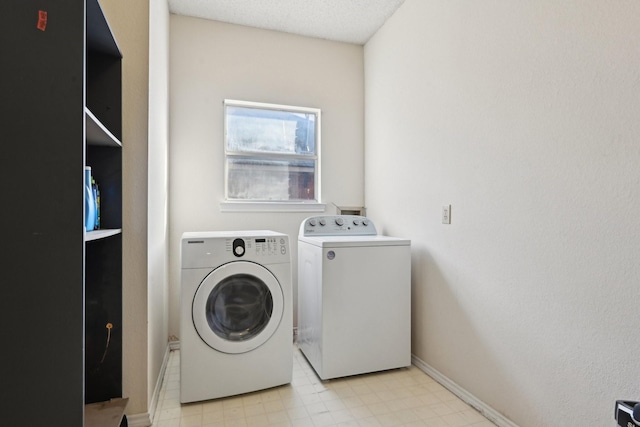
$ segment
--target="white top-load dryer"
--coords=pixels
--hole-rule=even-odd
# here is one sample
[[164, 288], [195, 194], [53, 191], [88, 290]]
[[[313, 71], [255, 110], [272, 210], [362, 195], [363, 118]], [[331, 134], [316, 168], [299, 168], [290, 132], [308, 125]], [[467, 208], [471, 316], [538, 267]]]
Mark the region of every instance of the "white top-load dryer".
[[410, 366], [411, 362], [411, 298], [410, 281], [411, 259], [410, 240], [379, 235], [371, 219], [360, 216], [339, 215], [310, 217], [302, 221], [298, 241], [298, 346], [321, 379], [329, 379]]

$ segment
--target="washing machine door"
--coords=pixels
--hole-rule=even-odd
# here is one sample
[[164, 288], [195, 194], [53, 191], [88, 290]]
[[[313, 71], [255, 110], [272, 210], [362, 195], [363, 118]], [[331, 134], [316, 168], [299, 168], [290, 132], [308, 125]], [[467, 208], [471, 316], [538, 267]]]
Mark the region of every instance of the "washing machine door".
[[212, 348], [221, 352], [234, 354], [248, 352], [258, 347], [267, 341], [277, 329], [283, 316], [284, 300], [282, 289], [276, 277], [264, 266], [252, 262], [238, 261], [220, 266], [209, 274], [201, 283], [194, 296], [192, 311], [194, 326], [203, 341]]

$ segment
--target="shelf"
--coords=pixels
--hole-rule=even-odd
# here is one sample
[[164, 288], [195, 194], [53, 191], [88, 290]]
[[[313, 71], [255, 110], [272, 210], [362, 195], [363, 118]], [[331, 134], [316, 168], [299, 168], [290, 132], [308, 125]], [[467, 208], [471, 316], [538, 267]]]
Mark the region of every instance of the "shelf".
[[85, 242], [102, 239], [115, 235], [122, 233], [122, 229], [100, 229], [92, 231], [88, 232], [85, 232]]
[[116, 147], [122, 147], [121, 143], [97, 118], [89, 109], [85, 107], [86, 137], [87, 143], [90, 145], [94, 145]]
[[125, 408], [128, 402], [128, 398], [116, 398], [105, 402], [101, 402], [85, 405], [84, 414], [85, 421], [84, 425], [87, 427], [119, 427], [122, 421]]

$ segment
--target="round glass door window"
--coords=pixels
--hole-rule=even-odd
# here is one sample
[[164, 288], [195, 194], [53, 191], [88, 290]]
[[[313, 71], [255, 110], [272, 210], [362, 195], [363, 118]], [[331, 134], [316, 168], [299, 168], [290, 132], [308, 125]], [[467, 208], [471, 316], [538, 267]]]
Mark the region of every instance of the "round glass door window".
[[242, 341], [250, 339], [259, 334], [266, 326], [271, 318], [273, 309], [273, 300], [271, 292], [265, 283], [257, 277], [245, 274], [237, 274], [224, 278], [211, 292], [207, 301], [206, 315], [209, 326], [215, 334], [224, 339], [232, 341]]
[[283, 295], [278, 281], [269, 270], [257, 264], [249, 262], [233, 262], [217, 268], [205, 278], [196, 292], [193, 303], [193, 319], [195, 327], [203, 341], [216, 350], [227, 353], [241, 353], [249, 351], [261, 345], [271, 337], [279, 325], [283, 312]]

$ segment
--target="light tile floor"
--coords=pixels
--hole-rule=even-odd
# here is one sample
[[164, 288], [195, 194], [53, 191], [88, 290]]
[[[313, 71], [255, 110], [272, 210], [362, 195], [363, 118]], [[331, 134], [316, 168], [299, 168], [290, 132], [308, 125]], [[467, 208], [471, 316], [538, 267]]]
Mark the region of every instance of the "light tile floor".
[[179, 404], [179, 350], [171, 352], [164, 380], [161, 389], [153, 427], [247, 427], [258, 426], [325, 427], [330, 426], [359, 427], [363, 426], [494, 427], [495, 425], [417, 368], [413, 367], [326, 381], [321, 381], [298, 349], [294, 345], [294, 362], [293, 379], [291, 384], [238, 396], [196, 403]]

